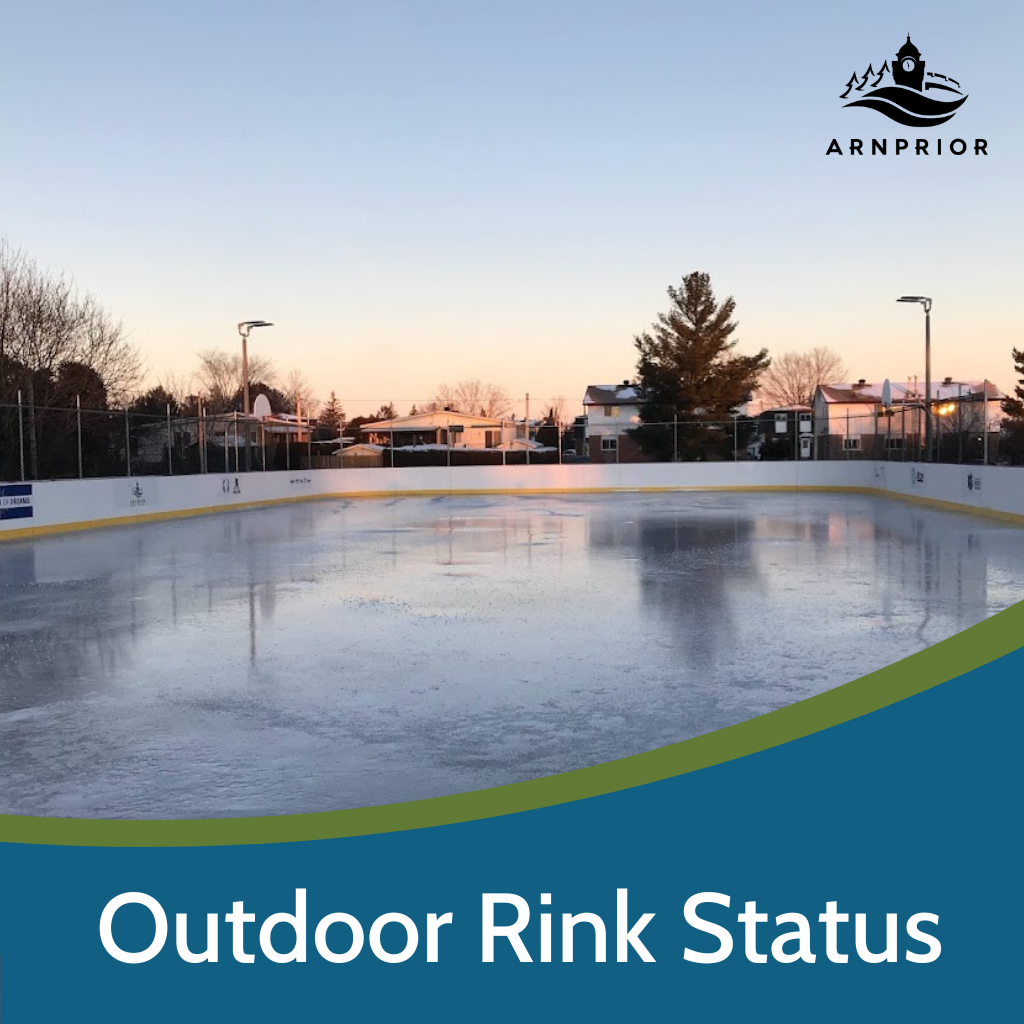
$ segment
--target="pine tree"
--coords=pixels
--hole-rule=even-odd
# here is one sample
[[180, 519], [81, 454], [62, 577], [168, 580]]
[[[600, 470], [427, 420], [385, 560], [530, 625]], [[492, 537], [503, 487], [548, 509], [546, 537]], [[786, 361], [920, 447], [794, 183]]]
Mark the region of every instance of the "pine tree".
[[1013, 348], [1012, 353], [1016, 373], [1020, 375], [1014, 391], [1014, 397], [1007, 397], [1002, 403], [1002, 410], [1006, 417], [1002, 422], [1003, 450], [1013, 463], [1019, 465], [1024, 464], [1024, 351]]
[[863, 81], [856, 91], [861, 91], [867, 83], [870, 77], [875, 74], [871, 64], [869, 62], [869, 65], [863, 76]]
[[644, 453], [667, 461], [676, 450], [683, 459], [732, 457], [729, 428], [736, 409], [750, 399], [760, 374], [771, 364], [765, 348], [753, 357], [733, 354], [738, 341], [732, 338], [737, 326], [732, 317], [736, 307], [732, 296], [717, 304], [708, 273], [695, 272], [684, 277], [680, 288], [668, 287], [671, 309], [660, 316], [649, 332], [636, 337], [638, 386], [642, 402], [640, 412], [642, 426], [632, 432]]
[[332, 390], [327, 403], [324, 407], [319, 417], [319, 425], [339, 434], [345, 422], [344, 412], [333, 390]]
[[846, 91], [839, 97], [844, 99], [847, 98], [852, 88], [859, 82], [859, 77], [855, 71], [846, 85]]

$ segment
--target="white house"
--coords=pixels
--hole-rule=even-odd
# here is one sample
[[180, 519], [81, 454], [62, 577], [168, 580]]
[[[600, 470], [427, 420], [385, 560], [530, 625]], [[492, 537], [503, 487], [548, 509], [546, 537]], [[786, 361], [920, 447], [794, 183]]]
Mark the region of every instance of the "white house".
[[[814, 430], [820, 457], [891, 457], [894, 452], [920, 458], [925, 434], [925, 403], [924, 386], [890, 382], [890, 407], [882, 406], [883, 383], [861, 380], [854, 383], [818, 385], [814, 399]], [[957, 381], [948, 377], [931, 385], [931, 406], [934, 434], [938, 443], [944, 435], [970, 433], [980, 435], [987, 429], [992, 443], [997, 439], [1002, 418], [1001, 403], [1005, 396], [997, 386], [986, 380]]]
[[495, 448], [516, 436], [516, 427], [512, 421], [462, 413], [449, 410], [438, 410], [364, 424], [360, 429], [368, 442], [396, 447], [425, 445], [429, 444], [474, 449]]
[[639, 426], [641, 401], [637, 387], [627, 380], [618, 385], [591, 385], [586, 390], [583, 403], [587, 419], [586, 428], [587, 450], [592, 460], [608, 462], [623, 461], [639, 461], [643, 459], [638, 447], [627, 432]]

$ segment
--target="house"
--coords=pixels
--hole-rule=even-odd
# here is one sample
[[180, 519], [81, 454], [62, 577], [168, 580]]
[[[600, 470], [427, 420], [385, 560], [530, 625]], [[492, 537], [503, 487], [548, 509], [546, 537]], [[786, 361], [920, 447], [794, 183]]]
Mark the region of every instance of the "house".
[[384, 447], [376, 444], [356, 443], [340, 449], [330, 456], [330, 465], [335, 466], [358, 468], [379, 467], [384, 465]]
[[813, 410], [811, 406], [799, 404], [763, 409], [757, 417], [757, 449], [758, 457], [769, 460], [804, 459], [814, 458]]
[[991, 453], [996, 451], [1002, 417], [1001, 402], [1006, 396], [988, 380], [955, 381], [947, 377], [931, 385], [931, 402], [926, 404], [923, 385], [890, 383], [890, 405], [882, 405], [883, 383], [869, 383], [863, 379], [851, 384], [820, 384], [815, 393], [813, 411], [816, 458], [922, 459], [924, 455], [926, 407], [931, 404], [934, 454], [941, 461], [979, 461], [983, 433], [988, 430]]
[[640, 408], [642, 403], [637, 386], [626, 380], [619, 385], [591, 385], [587, 389], [582, 403], [586, 412], [585, 431], [585, 451], [592, 462], [640, 462], [649, 461], [629, 433], [640, 425]]
[[364, 424], [360, 429], [368, 442], [393, 447], [435, 445], [477, 449], [494, 448], [516, 436], [516, 425], [511, 421], [461, 413], [450, 410], [438, 410]]

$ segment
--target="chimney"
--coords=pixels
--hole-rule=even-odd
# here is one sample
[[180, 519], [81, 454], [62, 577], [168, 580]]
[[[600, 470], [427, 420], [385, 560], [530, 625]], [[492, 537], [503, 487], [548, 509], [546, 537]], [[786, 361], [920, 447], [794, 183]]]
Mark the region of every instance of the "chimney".
[[630, 387], [630, 381], [626, 380], [625, 379], [622, 383], [622, 388], [626, 388]]
[[950, 386], [954, 383], [951, 377], [948, 376], [944, 379], [943, 384], [945, 386]]
[[853, 386], [854, 389], [862, 388], [866, 386], [866, 380], [861, 377]]

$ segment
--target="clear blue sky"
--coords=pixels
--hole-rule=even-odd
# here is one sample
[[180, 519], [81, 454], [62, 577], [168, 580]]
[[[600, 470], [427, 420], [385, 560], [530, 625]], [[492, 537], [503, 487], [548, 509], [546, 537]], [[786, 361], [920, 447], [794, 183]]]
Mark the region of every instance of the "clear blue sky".
[[[1010, 347], [1021, 347], [1024, 149], [1019, 71], [1024, 9], [1019, 3], [892, 3], [472, 2], [177, 2], [4, 4], [2, 232], [51, 267], [64, 267], [122, 318], [145, 353], [151, 378], [191, 371], [198, 349], [237, 345], [236, 321], [263, 317], [279, 325], [253, 338], [282, 371], [301, 367], [322, 397], [336, 389], [350, 415], [365, 410], [357, 401], [426, 399], [439, 382], [478, 376], [541, 402], [562, 393], [574, 412], [586, 385], [629, 378], [636, 366], [632, 340], [666, 305], [665, 288], [691, 269], [709, 270], [719, 295], [735, 295], [742, 349], [796, 350], [823, 343], [841, 351], [854, 379], [923, 374], [922, 316], [892, 300], [904, 292], [933, 295], [934, 375], [1013, 381]], [[957, 77], [971, 97], [952, 121], [938, 129], [903, 128], [872, 111], [843, 109], [839, 95], [852, 72], [891, 58], [909, 31], [931, 70]], [[831, 138], [987, 138], [989, 157], [825, 157]]]

